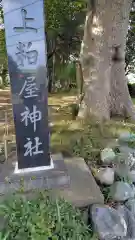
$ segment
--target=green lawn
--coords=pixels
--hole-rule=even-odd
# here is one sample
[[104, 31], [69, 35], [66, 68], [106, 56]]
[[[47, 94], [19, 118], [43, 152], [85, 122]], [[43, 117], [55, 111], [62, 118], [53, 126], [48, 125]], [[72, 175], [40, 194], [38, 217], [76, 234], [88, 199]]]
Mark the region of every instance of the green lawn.
[[72, 118], [71, 109], [70, 105], [75, 103], [76, 99], [75, 95], [71, 93], [62, 93], [60, 94], [54, 94], [49, 97], [50, 114], [50, 118], [54, 125], [51, 129], [51, 148], [52, 152], [57, 152], [62, 151], [64, 154], [77, 155], [84, 157], [87, 161], [96, 160], [99, 155], [99, 153], [103, 148], [107, 146], [108, 142], [110, 142], [118, 136], [121, 132], [126, 131], [135, 131], [135, 124], [133, 123], [115, 120], [110, 121], [101, 125], [97, 123], [90, 118], [87, 123], [79, 120], [73, 120]]
[[132, 98], [133, 103], [135, 104], [135, 98]]

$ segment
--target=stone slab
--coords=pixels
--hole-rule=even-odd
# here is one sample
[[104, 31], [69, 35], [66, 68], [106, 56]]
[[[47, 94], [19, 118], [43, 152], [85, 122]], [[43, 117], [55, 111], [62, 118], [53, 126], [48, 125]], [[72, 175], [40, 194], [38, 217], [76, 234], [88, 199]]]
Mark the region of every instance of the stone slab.
[[83, 159], [78, 157], [76, 158], [64, 158], [64, 160], [66, 167], [68, 171], [68, 175], [70, 176], [70, 187], [62, 190], [59, 190], [55, 191], [55, 194], [65, 199], [73, 204], [78, 207], [86, 207], [94, 203], [104, 203], [104, 198], [101, 192], [99, 187], [96, 182], [90, 170]]
[[1, 164], [0, 179], [0, 195], [4, 195], [6, 194], [19, 192], [26, 193], [30, 191], [35, 190], [55, 189], [59, 188], [59, 189], [68, 187], [70, 183], [70, 178], [68, 175], [64, 160], [61, 154], [56, 154], [58, 155], [52, 155], [53, 162], [54, 164], [54, 169], [36, 171], [31, 173], [32, 172], [29, 172], [14, 174], [15, 165], [16, 161], [15, 155], [7, 162], [2, 165]]
[[[35, 194], [35, 190], [44, 190], [51, 189], [50, 193], [55, 197], [61, 197], [70, 202], [74, 205], [78, 207], [86, 207], [94, 203], [104, 203], [104, 198], [90, 170], [86, 164], [84, 159], [76, 157], [72, 158], [65, 158], [60, 154], [56, 154], [52, 156], [55, 168], [52, 170], [41, 171], [33, 173], [17, 174], [13, 174], [14, 167], [9, 162], [5, 164], [1, 169], [0, 176], [0, 194], [2, 195], [11, 193], [16, 192], [19, 188], [19, 193], [26, 193], [24, 194], [33, 198]], [[10, 158], [10, 162], [14, 163], [14, 157], [11, 162]]]

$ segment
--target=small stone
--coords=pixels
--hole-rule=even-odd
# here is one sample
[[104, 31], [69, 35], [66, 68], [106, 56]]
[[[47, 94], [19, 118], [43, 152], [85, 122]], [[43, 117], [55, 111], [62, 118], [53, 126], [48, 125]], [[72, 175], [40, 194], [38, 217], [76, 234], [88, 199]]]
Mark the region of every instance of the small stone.
[[106, 148], [102, 150], [101, 153], [101, 160], [104, 164], [108, 164], [112, 163], [112, 162], [115, 158], [116, 156], [114, 152], [111, 148]]
[[115, 167], [115, 171], [118, 177], [119, 176], [121, 178], [127, 179], [128, 177], [129, 169], [127, 165], [125, 164], [119, 163], [121, 164], [116, 165]]
[[118, 205], [117, 210], [121, 215], [124, 219], [126, 223], [127, 227], [127, 234], [125, 238], [124, 239], [126, 240], [131, 239], [129, 240], [134, 239], [135, 239], [135, 220], [134, 216], [130, 210], [129, 212], [129, 209], [127, 207], [123, 206], [119, 206]]
[[130, 170], [128, 166], [125, 162], [126, 161], [122, 159], [124, 158], [119, 159], [121, 158], [118, 159], [118, 156], [116, 160], [115, 167], [114, 166], [116, 175], [120, 177], [121, 178], [127, 178], [129, 170]]
[[118, 148], [121, 153], [130, 154], [128, 153], [135, 154], [135, 149], [127, 146], [127, 144], [123, 145], [120, 145]]
[[117, 155], [115, 163], [115, 171], [119, 177], [126, 178], [128, 178], [128, 174], [132, 168], [133, 169], [135, 166], [135, 159], [131, 153], [125, 154], [127, 153], [119, 153], [121, 154], [117, 154]]
[[135, 165], [135, 156], [134, 158], [133, 154], [129, 153], [128, 156], [128, 160], [127, 158], [129, 168], [132, 169], [134, 169]]
[[135, 194], [135, 192], [134, 188], [127, 183], [126, 182], [118, 181], [114, 183], [111, 187], [110, 192], [111, 196], [114, 201], [123, 201], [127, 200], [131, 198], [134, 198]]
[[114, 180], [114, 170], [113, 168], [105, 167], [107, 168], [102, 168], [98, 169], [96, 173], [95, 174], [95, 178], [100, 181], [100, 183], [104, 184], [109, 185], [113, 184]]
[[135, 170], [130, 171], [128, 173], [128, 177], [129, 181], [132, 181], [130, 182], [135, 183]]
[[121, 142], [127, 142], [125, 143], [130, 142], [134, 142], [135, 140], [135, 134], [131, 133], [127, 131], [125, 133], [124, 131], [121, 135], [120, 133], [119, 140]]
[[91, 214], [92, 221], [94, 226], [94, 230], [97, 232], [100, 239], [106, 239], [111, 240], [117, 238], [122, 238], [126, 236], [127, 234], [127, 226], [125, 221], [121, 214], [116, 210], [110, 207], [103, 205], [96, 204], [92, 206], [90, 214]]
[[126, 207], [131, 211], [135, 218], [135, 199], [129, 199], [125, 204]]

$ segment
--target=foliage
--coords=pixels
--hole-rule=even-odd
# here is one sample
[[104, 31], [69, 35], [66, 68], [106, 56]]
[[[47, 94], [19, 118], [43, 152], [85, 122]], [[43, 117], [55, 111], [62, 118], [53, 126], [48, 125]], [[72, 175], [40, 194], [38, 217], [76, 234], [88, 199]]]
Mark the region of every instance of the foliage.
[[[55, 0], [49, 1], [51, 0], [46, 0], [45, 2], [46, 22], [46, 34], [47, 38], [48, 58], [49, 87], [49, 91], [50, 93], [53, 85], [61, 76], [58, 76], [58, 70], [60, 74], [61, 70], [65, 72], [65, 70], [68, 71], [65, 67], [66, 63], [68, 66], [68, 61], [71, 54], [77, 56], [79, 55], [80, 49], [80, 45], [82, 37], [83, 31], [82, 27], [81, 27], [84, 22], [86, 3], [86, 1], [82, 0], [73, 0], [75, 1], [67, 0]], [[54, 75], [51, 75], [55, 67], [55, 76], [56, 78], [54, 80]], [[55, 54], [55, 63], [53, 63], [52, 57], [54, 56]], [[65, 75], [65, 83], [68, 76], [68, 75]]]
[[135, 83], [128, 83], [128, 89], [131, 97], [134, 98], [135, 96]]
[[[104, 136], [109, 139], [111, 136], [112, 138], [112, 133], [109, 132], [108, 126], [103, 125], [102, 127], [101, 127], [99, 123], [94, 123], [94, 122], [91, 118], [91, 123], [85, 123], [83, 132], [80, 135], [72, 144], [73, 148], [73, 154], [80, 156], [84, 158], [86, 162], [92, 161], [93, 163], [98, 161], [100, 157], [100, 152], [105, 146], [105, 141], [103, 141]], [[103, 129], [101, 128], [103, 127]]]
[[3, 205], [0, 206], [0, 211], [5, 217], [5, 224], [4, 228], [1, 233], [1, 240], [9, 240], [14, 239], [21, 240], [25, 239], [30, 240], [30, 239], [35, 240], [39, 240], [37, 239], [44, 240], [68, 240], [66, 239], [73, 240], [86, 240], [90, 239], [90, 233], [87, 227], [82, 220], [82, 217], [80, 211], [73, 207], [68, 203], [61, 199], [57, 200], [53, 200], [47, 195], [40, 194], [37, 198], [29, 201], [25, 199], [16, 197], [7, 202]]
[[49, 1], [51, 0], [47, 0], [45, 1], [46, 23], [46, 30], [48, 38], [48, 51], [51, 52], [55, 51], [59, 57], [62, 55], [67, 59], [67, 58], [71, 52], [76, 52], [77, 47], [79, 51], [81, 38], [80, 31], [80, 26], [83, 22], [84, 16], [84, 11], [86, 4], [87, 3], [83, 0], [73, 0], [75, 1], [67, 0], [55, 0]]
[[[3, 85], [6, 86], [7, 84], [7, 79], [6, 81], [7, 75], [7, 56], [6, 51], [5, 36], [5, 32], [4, 28], [1, 27], [0, 30], [0, 76], [1, 76], [3, 81]], [[3, 11], [1, 7], [0, 9], [0, 26], [2, 26], [3, 22]]]
[[2, 29], [3, 19], [3, 11], [1, 7], [0, 9], [0, 64], [2, 64], [4, 59], [5, 62], [6, 51], [5, 40], [5, 32], [3, 28]]
[[71, 90], [71, 88], [76, 87], [76, 67], [74, 62], [68, 62], [64, 64], [62, 64], [56, 63], [55, 68], [55, 83], [59, 82], [61, 86], [61, 89], [66, 90]]
[[130, 23], [127, 37], [126, 54], [125, 60], [126, 64], [125, 69], [126, 75], [130, 72], [134, 73], [135, 69], [134, 70], [135, 56], [135, 0], [133, 0], [132, 8], [131, 9], [129, 23]]

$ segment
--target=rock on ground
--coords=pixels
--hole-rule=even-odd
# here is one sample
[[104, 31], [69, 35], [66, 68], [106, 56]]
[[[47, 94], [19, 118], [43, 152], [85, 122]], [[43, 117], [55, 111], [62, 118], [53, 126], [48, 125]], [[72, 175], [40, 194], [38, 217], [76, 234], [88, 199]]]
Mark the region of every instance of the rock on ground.
[[92, 222], [94, 227], [94, 229], [98, 235], [100, 239], [109, 240], [111, 240], [115, 238], [122, 238], [126, 236], [127, 234], [127, 226], [125, 221], [121, 214], [116, 210], [107, 206], [98, 204], [95, 204], [91, 207], [90, 216], [92, 218]]
[[111, 196], [114, 201], [123, 201], [127, 200], [131, 198], [134, 198], [135, 194], [135, 192], [134, 188], [127, 183], [126, 182], [118, 181], [114, 183], [111, 187], [110, 192]]
[[135, 218], [135, 199], [129, 199], [125, 204], [126, 207], [131, 211]]
[[115, 158], [116, 156], [114, 152], [111, 148], [106, 148], [102, 150], [101, 153], [101, 159], [102, 163], [107, 164], [109, 165], [111, 162], [112, 164], [112, 162]]
[[126, 142], [124, 143], [128, 142], [132, 142], [135, 141], [135, 134], [131, 133], [127, 131], [125, 133], [124, 131], [121, 135], [120, 133], [119, 140], [121, 142]]
[[99, 168], [95, 174], [95, 178], [100, 181], [101, 184], [112, 185], [114, 181], [114, 169], [112, 168], [107, 167], [105, 168]]
[[130, 210], [129, 212], [129, 209], [127, 207], [123, 206], [119, 206], [117, 209], [120, 214], [121, 214], [125, 221], [127, 226], [127, 234], [125, 238], [122, 240], [126, 239], [125, 240], [131, 239], [135, 239], [135, 220], [134, 216]]

